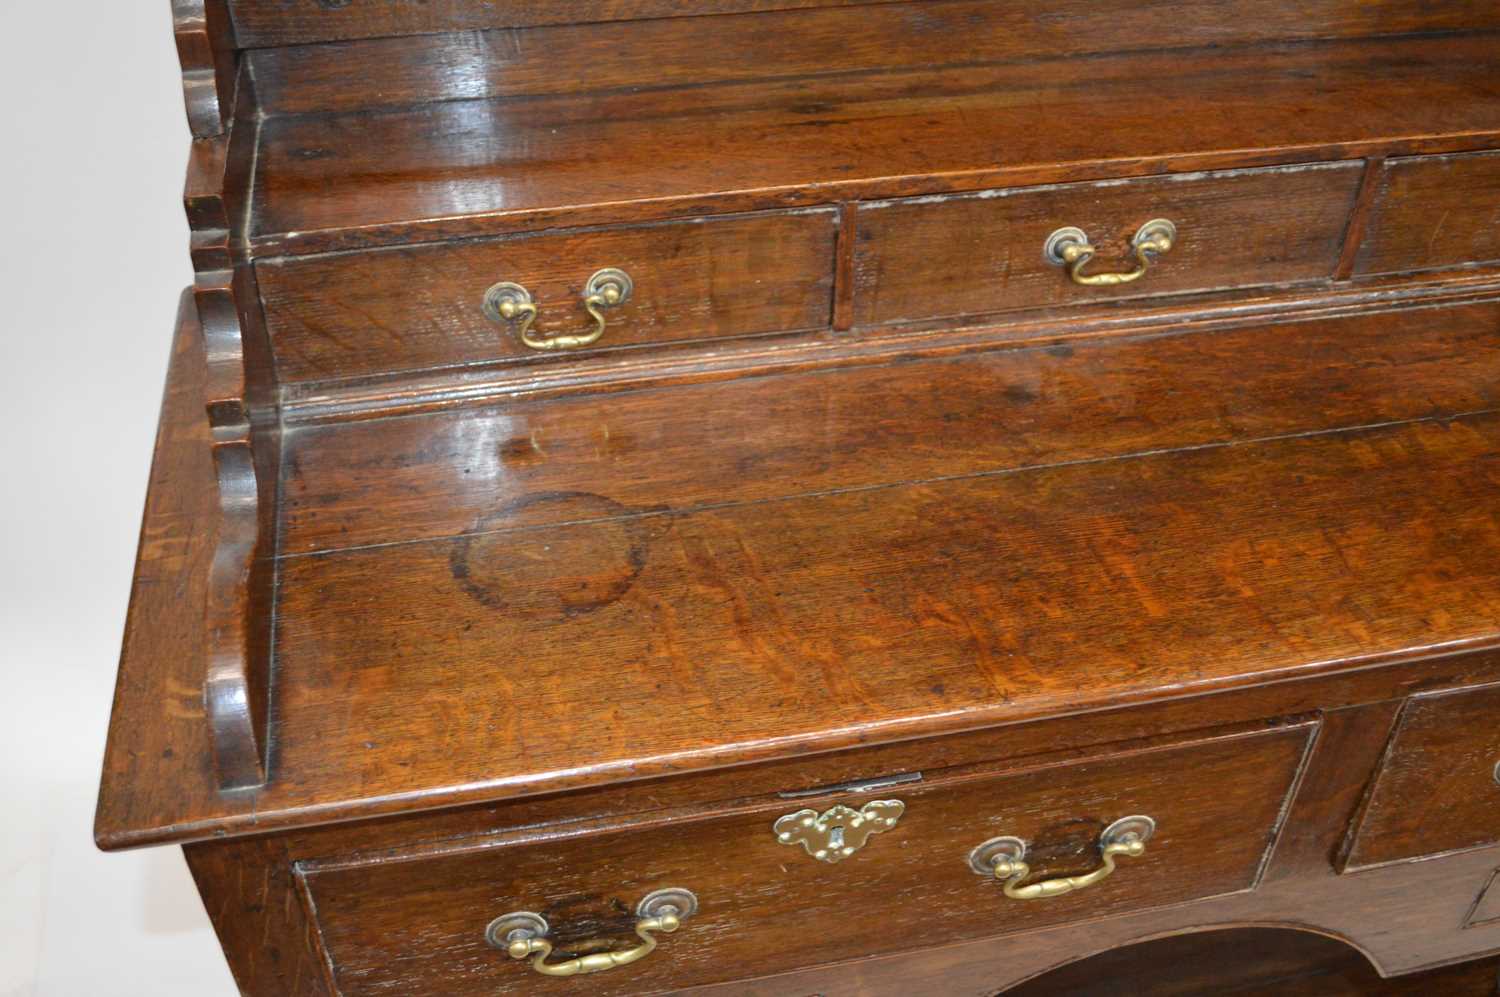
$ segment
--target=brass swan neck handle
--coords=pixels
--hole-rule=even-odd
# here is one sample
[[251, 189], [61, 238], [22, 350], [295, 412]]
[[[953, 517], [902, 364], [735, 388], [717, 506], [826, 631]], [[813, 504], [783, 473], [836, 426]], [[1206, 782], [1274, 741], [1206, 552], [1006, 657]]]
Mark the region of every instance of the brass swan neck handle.
[[1044, 255], [1049, 262], [1066, 267], [1071, 280], [1076, 284], [1084, 286], [1116, 286], [1134, 282], [1146, 274], [1157, 257], [1170, 252], [1177, 240], [1177, 231], [1174, 223], [1166, 219], [1154, 219], [1141, 226], [1130, 243], [1137, 262], [1135, 268], [1127, 272], [1085, 273], [1085, 269], [1097, 251], [1083, 231], [1075, 227], [1060, 228], [1049, 236], [1044, 247]]
[[970, 866], [978, 874], [992, 877], [1002, 882], [1005, 896], [1018, 900], [1035, 900], [1062, 896], [1097, 884], [1115, 873], [1117, 857], [1137, 858], [1145, 854], [1147, 844], [1155, 829], [1155, 821], [1148, 816], [1136, 815], [1116, 820], [1101, 833], [1098, 844], [1102, 865], [1086, 874], [1048, 879], [1022, 886], [1031, 873], [1030, 865], [1025, 861], [1029, 846], [1022, 839], [1008, 836], [990, 839], [974, 849], [970, 856]]
[[539, 314], [539, 306], [525, 287], [512, 282], [501, 282], [490, 287], [484, 296], [482, 310], [491, 321], [503, 324], [520, 323], [517, 334], [524, 345], [536, 351], [554, 351], [587, 347], [600, 340], [606, 331], [607, 321], [604, 311], [624, 304], [633, 294], [633, 280], [623, 270], [608, 268], [593, 273], [585, 287], [582, 302], [595, 325], [589, 332], [538, 336], [533, 328]]
[[[530, 960], [531, 969], [538, 974], [553, 977], [568, 977], [593, 974], [629, 965], [645, 958], [657, 949], [659, 943], [656, 935], [676, 932], [684, 921], [697, 912], [697, 898], [691, 891], [673, 888], [655, 891], [643, 898], [637, 906], [634, 930], [641, 943], [626, 949], [592, 952], [559, 962], [549, 962], [555, 946], [547, 937], [552, 929], [540, 914], [528, 911], [513, 912], [492, 921], [486, 931], [486, 940], [491, 947], [503, 950], [514, 960]], [[577, 947], [584, 950], [606, 946], [602, 940], [581, 943]]]

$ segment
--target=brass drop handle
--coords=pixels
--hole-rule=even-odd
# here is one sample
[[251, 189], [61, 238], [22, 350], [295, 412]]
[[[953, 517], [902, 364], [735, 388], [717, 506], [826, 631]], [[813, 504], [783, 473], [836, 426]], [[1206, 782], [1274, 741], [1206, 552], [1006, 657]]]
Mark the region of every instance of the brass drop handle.
[[512, 282], [501, 282], [489, 287], [484, 297], [482, 307], [484, 314], [493, 321], [504, 325], [520, 321], [518, 335], [524, 345], [534, 350], [547, 351], [582, 348], [597, 342], [605, 334], [607, 323], [603, 310], [619, 306], [629, 300], [633, 291], [633, 281], [623, 269], [607, 268], [593, 273], [584, 289], [583, 305], [594, 322], [594, 327], [589, 333], [552, 335], [541, 337], [534, 334], [533, 327], [538, 317], [539, 307], [526, 287]]
[[1089, 873], [1045, 880], [1022, 887], [1031, 870], [1025, 858], [1029, 846], [1022, 839], [1007, 836], [990, 839], [979, 846], [970, 854], [970, 866], [977, 874], [1001, 880], [1006, 897], [1019, 900], [1045, 899], [1064, 895], [1096, 884], [1114, 874], [1116, 857], [1140, 857], [1155, 829], [1155, 821], [1147, 816], [1138, 815], [1122, 818], [1109, 825], [1101, 834], [1098, 845], [1103, 864]]
[[[669, 934], [675, 932], [685, 920], [697, 911], [697, 898], [689, 890], [672, 888], [655, 891], [642, 899], [636, 909], [637, 920], [634, 929], [641, 943], [625, 950], [594, 952], [561, 962], [547, 962], [555, 946], [546, 936], [551, 932], [548, 923], [540, 914], [528, 911], [515, 912], [495, 919], [486, 929], [486, 940], [491, 947], [503, 950], [514, 960], [530, 960], [531, 970], [550, 977], [568, 977], [598, 973], [635, 963], [649, 955], [658, 947], [657, 933]], [[591, 941], [578, 944], [579, 949], [599, 948], [608, 942]]]
[[1154, 219], [1142, 225], [1130, 242], [1138, 264], [1132, 271], [1089, 274], [1083, 272], [1097, 251], [1083, 231], [1075, 227], [1060, 228], [1049, 236], [1044, 247], [1044, 255], [1049, 262], [1066, 267], [1073, 283], [1085, 286], [1116, 286], [1133, 282], [1145, 275], [1156, 256], [1169, 252], [1176, 242], [1177, 232], [1175, 224], [1168, 219]]

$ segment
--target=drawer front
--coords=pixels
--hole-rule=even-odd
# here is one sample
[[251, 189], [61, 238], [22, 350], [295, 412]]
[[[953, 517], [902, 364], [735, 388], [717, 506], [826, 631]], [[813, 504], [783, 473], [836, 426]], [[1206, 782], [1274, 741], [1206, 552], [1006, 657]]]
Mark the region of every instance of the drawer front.
[[[1320, 280], [1332, 277], [1362, 170], [1356, 162], [1030, 188], [939, 198], [918, 198], [861, 205], [856, 220], [854, 311], [856, 324], [864, 325], [943, 318], [1134, 297]], [[1127, 273], [1137, 268], [1132, 239], [1146, 222], [1161, 218], [1173, 222], [1177, 235], [1170, 250], [1155, 257], [1146, 273], [1132, 282], [1110, 286], [1080, 286], [1044, 252], [1051, 234], [1063, 228], [1078, 228], [1096, 250], [1080, 274]]]
[[[833, 208], [736, 216], [603, 230], [573, 231], [259, 262], [256, 269], [281, 381], [304, 382], [495, 361], [596, 352], [642, 345], [825, 328], [830, 320], [837, 213]], [[605, 268], [629, 274], [633, 289], [622, 304], [600, 308], [606, 329], [597, 342], [581, 348], [537, 351], [521, 342], [522, 320], [498, 321], [485, 315], [484, 300], [490, 287], [505, 282], [525, 289], [538, 309], [530, 334], [535, 339], [591, 333], [597, 326], [583, 303], [590, 277]]]
[[[1110, 754], [1017, 772], [978, 771], [895, 786], [872, 796], [799, 798], [672, 820], [659, 818], [620, 828], [518, 842], [472, 843], [456, 849], [364, 863], [316, 864], [302, 870], [340, 990], [347, 994], [437, 992], [448, 994], [633, 993], [730, 980], [882, 952], [925, 947], [1249, 889], [1255, 884], [1314, 725], [1302, 724]], [[659, 948], [637, 962], [592, 976], [589, 983], [549, 978], [486, 942], [486, 925], [512, 911], [534, 912], [546, 920], [556, 963], [602, 939], [612, 952], [638, 947], [636, 906], [654, 891], [678, 888], [695, 893], [699, 906], [674, 934], [658, 933]], [[1119, 857], [1115, 874], [1066, 895], [1035, 901], [1008, 898], [1001, 880], [973, 871], [970, 852], [998, 836], [1020, 838], [1033, 875], [1022, 886], [1063, 876], [1085, 876], [1101, 867], [1100, 832], [1119, 818], [1141, 813], [1155, 819], [1157, 828], [1139, 857]], [[799, 841], [781, 842], [771, 828], [779, 818], [801, 811], [890, 800], [905, 804], [896, 824], [869, 836], [861, 848], [839, 862], [818, 861]]]
[[1392, 159], [1383, 165], [1372, 213], [1355, 264], [1355, 275], [1379, 274], [1449, 268], [1474, 263], [1500, 262], [1500, 151], [1469, 154]]
[[1500, 685], [1416, 696], [1404, 705], [1381, 767], [1346, 852], [1345, 871], [1460, 850], [1500, 842]]

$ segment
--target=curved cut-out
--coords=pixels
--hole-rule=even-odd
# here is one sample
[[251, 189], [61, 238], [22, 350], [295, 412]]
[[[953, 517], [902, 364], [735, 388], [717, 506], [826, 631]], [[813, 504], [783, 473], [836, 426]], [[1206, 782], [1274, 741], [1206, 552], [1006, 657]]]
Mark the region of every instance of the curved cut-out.
[[1355, 985], [1366, 984], [1373, 993], [1381, 978], [1373, 961], [1361, 947], [1331, 933], [1303, 927], [1219, 925], [1139, 941], [1063, 963], [1000, 992], [1009, 997], [1040, 997], [1062, 993], [1082, 995], [1120, 992], [1122, 981], [1140, 980], [1141, 967], [1150, 967], [1152, 987], [1171, 993], [1263, 991], [1258, 986], [1282, 986], [1301, 977], [1339, 977]]
[[258, 426], [250, 373], [255, 363], [237, 311], [233, 274], [204, 274], [194, 295], [207, 368], [204, 405], [209, 419], [220, 506], [218, 538], [205, 603], [206, 666], [204, 696], [219, 783], [224, 790], [265, 784], [269, 771], [270, 676], [272, 603], [274, 584], [274, 520], [278, 434], [274, 425]]
[[222, 134], [233, 104], [235, 56], [230, 39], [230, 19], [224, 0], [173, 0], [174, 31], [182, 72], [185, 105], [192, 134], [196, 139]]
[[205, 602], [205, 702], [220, 787], [230, 789], [264, 784], [269, 772], [270, 671], [279, 424], [274, 375], [258, 309], [253, 271], [233, 251], [235, 219], [243, 217], [242, 191], [227, 178], [242, 175], [253, 149], [254, 128], [233, 128], [235, 119], [249, 108], [236, 108], [236, 100], [248, 100], [249, 88], [237, 86], [238, 66], [227, 0], [173, 0], [174, 29], [182, 68], [187, 114], [194, 138], [184, 197], [196, 276], [193, 294], [207, 369], [204, 403], [210, 426], [221, 513]]
[[252, 452], [247, 440], [217, 444], [212, 448], [220, 497], [221, 517], [218, 542], [211, 570], [205, 613], [207, 662], [204, 695], [213, 741], [216, 767], [222, 789], [262, 785], [267, 775], [269, 692], [265, 659], [269, 643], [258, 632], [268, 624], [254, 616], [257, 588], [269, 588], [272, 561], [256, 556], [260, 537], [257, 490]]

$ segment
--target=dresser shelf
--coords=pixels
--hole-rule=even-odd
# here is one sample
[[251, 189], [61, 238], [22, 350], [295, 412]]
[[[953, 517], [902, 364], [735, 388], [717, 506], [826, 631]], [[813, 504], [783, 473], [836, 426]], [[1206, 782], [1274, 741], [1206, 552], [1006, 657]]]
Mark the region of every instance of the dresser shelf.
[[[289, 429], [282, 459], [270, 781], [247, 795], [218, 793], [212, 779], [100, 813], [100, 837], [110, 847], [378, 813], [404, 807], [493, 799], [796, 755], [1288, 679], [1349, 674], [1380, 683], [1380, 664], [1494, 643], [1500, 551], [1470, 484], [1494, 473], [1500, 306], [1492, 303], [1015, 351]], [[188, 505], [212, 501], [190, 365], [178, 364], [165, 415], [163, 452], [142, 551], [201, 563], [209, 542]], [[188, 695], [195, 685], [196, 600], [158, 587], [149, 572], [138, 585], [123, 666], [122, 697]], [[201, 745], [206, 727], [199, 717], [113, 731], [111, 764], [139, 765]], [[385, 773], [378, 794], [363, 788], [371, 766]], [[191, 322], [178, 353], [191, 357]]]
[[395, 106], [320, 113], [270, 113], [260, 129], [246, 238], [255, 255], [301, 254], [385, 244], [783, 206], [1195, 170], [1493, 147], [1500, 136], [1500, 35], [1452, 35], [1101, 54], [1085, 59], [1043, 59], [673, 88], [632, 88], [600, 94], [455, 99]]

